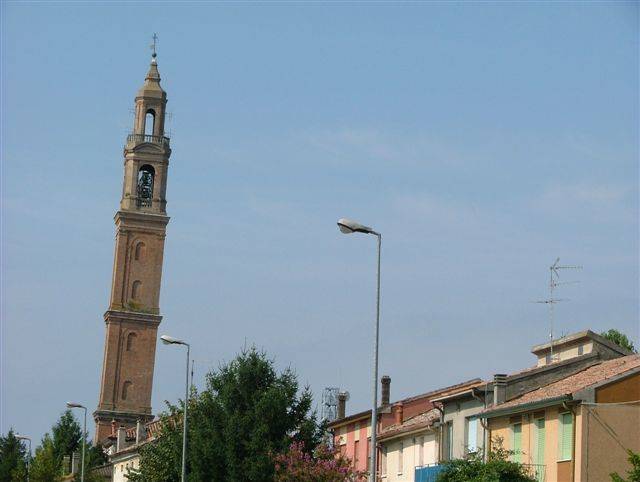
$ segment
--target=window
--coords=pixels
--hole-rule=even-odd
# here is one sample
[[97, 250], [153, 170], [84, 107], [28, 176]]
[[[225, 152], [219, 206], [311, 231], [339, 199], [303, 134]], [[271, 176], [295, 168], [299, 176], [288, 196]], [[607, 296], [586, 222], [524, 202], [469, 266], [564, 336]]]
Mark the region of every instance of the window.
[[144, 165], [138, 170], [137, 189], [137, 203], [138, 207], [148, 207], [152, 206], [153, 193], [154, 187], [154, 181], [155, 171], [153, 167], [149, 165]]
[[584, 351], [584, 347], [581, 343], [578, 347], [578, 356], [579, 356], [583, 355]]
[[126, 349], [127, 351], [131, 351], [133, 350], [135, 345], [135, 341], [137, 337], [136, 333], [132, 332], [127, 335]]
[[135, 280], [132, 285], [131, 296], [132, 300], [139, 300], [141, 294], [141, 290], [142, 282], [138, 280]]
[[387, 447], [383, 445], [381, 452], [381, 474], [382, 476], [386, 476], [387, 472]]
[[544, 464], [545, 440], [545, 418], [540, 418], [535, 420], [536, 434], [535, 439], [536, 443], [536, 447], [534, 461], [535, 464]]
[[402, 474], [403, 470], [404, 460], [404, 446], [403, 442], [399, 442], [398, 459], [398, 474]]
[[354, 468], [357, 468], [359, 463], [359, 441], [355, 441], [354, 444], [354, 449], [353, 462]]
[[522, 423], [517, 423], [512, 425], [512, 450], [514, 451], [513, 460], [515, 462], [521, 462], [522, 456]]
[[478, 448], [477, 445], [477, 430], [478, 420], [474, 418], [467, 421], [467, 448], [468, 452], [476, 452]]
[[149, 109], [146, 114], [145, 117], [145, 135], [154, 135], [155, 121], [155, 112], [151, 109]]
[[366, 446], [367, 452], [367, 470], [369, 470], [371, 466], [371, 440], [369, 437], [367, 440], [367, 448]]
[[552, 360], [551, 354], [550, 352], [546, 354], [545, 361], [546, 365], [551, 364]]
[[128, 381], [123, 382], [122, 393], [122, 400], [127, 400], [131, 393], [132, 382]]
[[445, 449], [443, 453], [445, 460], [453, 460], [453, 422], [450, 421], [446, 423], [445, 442]]
[[568, 412], [559, 414], [558, 446], [558, 461], [572, 460], [573, 438], [573, 418], [572, 413]]
[[418, 462], [419, 466], [423, 466], [424, 464], [424, 437], [420, 437], [419, 439], [418, 448]]
[[138, 261], [144, 261], [145, 256], [146, 252], [146, 247], [144, 242], [138, 242], [135, 247], [134, 254], [134, 259]]

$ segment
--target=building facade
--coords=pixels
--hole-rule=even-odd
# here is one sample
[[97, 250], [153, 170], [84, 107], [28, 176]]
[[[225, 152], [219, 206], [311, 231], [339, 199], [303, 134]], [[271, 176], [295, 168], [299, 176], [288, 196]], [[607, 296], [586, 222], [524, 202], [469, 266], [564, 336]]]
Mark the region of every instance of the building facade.
[[495, 405], [483, 412], [482, 417], [486, 420], [493, 449], [499, 446], [514, 452], [513, 459], [530, 466], [531, 472], [539, 481], [554, 482], [596, 482], [608, 480], [611, 472], [617, 471], [624, 474], [627, 466], [627, 450], [640, 451], [640, 355], [631, 355], [601, 362], [575, 374], [504, 403]]
[[159, 313], [159, 303], [166, 227], [169, 219], [166, 214], [166, 192], [168, 168], [171, 151], [168, 138], [164, 132], [165, 113], [167, 97], [160, 85], [160, 77], [154, 53], [145, 81], [135, 97], [135, 114], [133, 131], [127, 138], [124, 150], [124, 178], [120, 208], [115, 216], [116, 234], [112, 283], [109, 307], [105, 314], [106, 332], [103, 365], [98, 406], [93, 415], [96, 425], [95, 443], [100, 443], [112, 433], [111, 424], [114, 420], [118, 426], [131, 427], [138, 421], [146, 422], [152, 419], [151, 399], [158, 325], [162, 318]]

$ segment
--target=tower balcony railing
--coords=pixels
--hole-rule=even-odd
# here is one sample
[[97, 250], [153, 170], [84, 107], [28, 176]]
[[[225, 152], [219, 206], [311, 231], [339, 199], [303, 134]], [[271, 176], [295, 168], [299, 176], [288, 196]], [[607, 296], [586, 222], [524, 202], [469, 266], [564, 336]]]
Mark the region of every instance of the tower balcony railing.
[[127, 137], [127, 145], [136, 145], [144, 143], [148, 143], [160, 145], [164, 147], [168, 148], [170, 144], [170, 140], [168, 137], [143, 134], [129, 134]]

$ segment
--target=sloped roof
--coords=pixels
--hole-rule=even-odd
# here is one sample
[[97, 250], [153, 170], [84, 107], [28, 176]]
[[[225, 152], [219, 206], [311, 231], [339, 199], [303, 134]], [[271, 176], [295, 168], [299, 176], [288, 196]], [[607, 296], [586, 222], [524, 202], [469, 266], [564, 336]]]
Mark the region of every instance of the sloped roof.
[[563, 379], [532, 391], [494, 407], [489, 408], [483, 412], [485, 415], [493, 412], [502, 411], [509, 408], [516, 408], [523, 405], [570, 396], [580, 391], [629, 371], [637, 369], [640, 371], [640, 355], [635, 354], [610, 360], [588, 367], [577, 373], [569, 376]]
[[[401, 402], [406, 403], [420, 399], [429, 399], [450, 394], [462, 390], [466, 390], [473, 386], [480, 384], [482, 384], [480, 378], [475, 378], [470, 380], [469, 380], [446, 387], [437, 389], [432, 391], [409, 397], [397, 401], [384, 406], [379, 407], [379, 410], [388, 409], [395, 403]], [[352, 421], [363, 419], [371, 417], [371, 410], [366, 410], [338, 419], [337, 419], [328, 424], [328, 428], [334, 428], [345, 424]]]
[[400, 424], [393, 424], [380, 431], [379, 438], [381, 440], [387, 439], [403, 433], [412, 432], [416, 430], [429, 428], [440, 418], [440, 411], [434, 408], [414, 416], [405, 420]]

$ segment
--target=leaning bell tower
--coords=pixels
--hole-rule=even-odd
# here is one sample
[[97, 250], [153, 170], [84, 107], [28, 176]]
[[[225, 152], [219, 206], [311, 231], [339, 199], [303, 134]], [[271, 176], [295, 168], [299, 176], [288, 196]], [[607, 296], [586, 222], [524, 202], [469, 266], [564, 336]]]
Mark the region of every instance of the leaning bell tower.
[[99, 401], [94, 417], [96, 424], [95, 443], [101, 443], [110, 434], [112, 421], [129, 428], [139, 420], [146, 422], [153, 418], [151, 404], [157, 330], [162, 318], [159, 313], [159, 302], [165, 233], [169, 218], [166, 214], [166, 190], [169, 159], [171, 152], [169, 138], [164, 135], [165, 112], [167, 97], [160, 85], [160, 78], [154, 49], [151, 63], [144, 83], [135, 96], [135, 119], [132, 133], [128, 135], [124, 149], [124, 173], [122, 197], [119, 209], [115, 215], [115, 250], [110, 302], [105, 314], [106, 332]]

